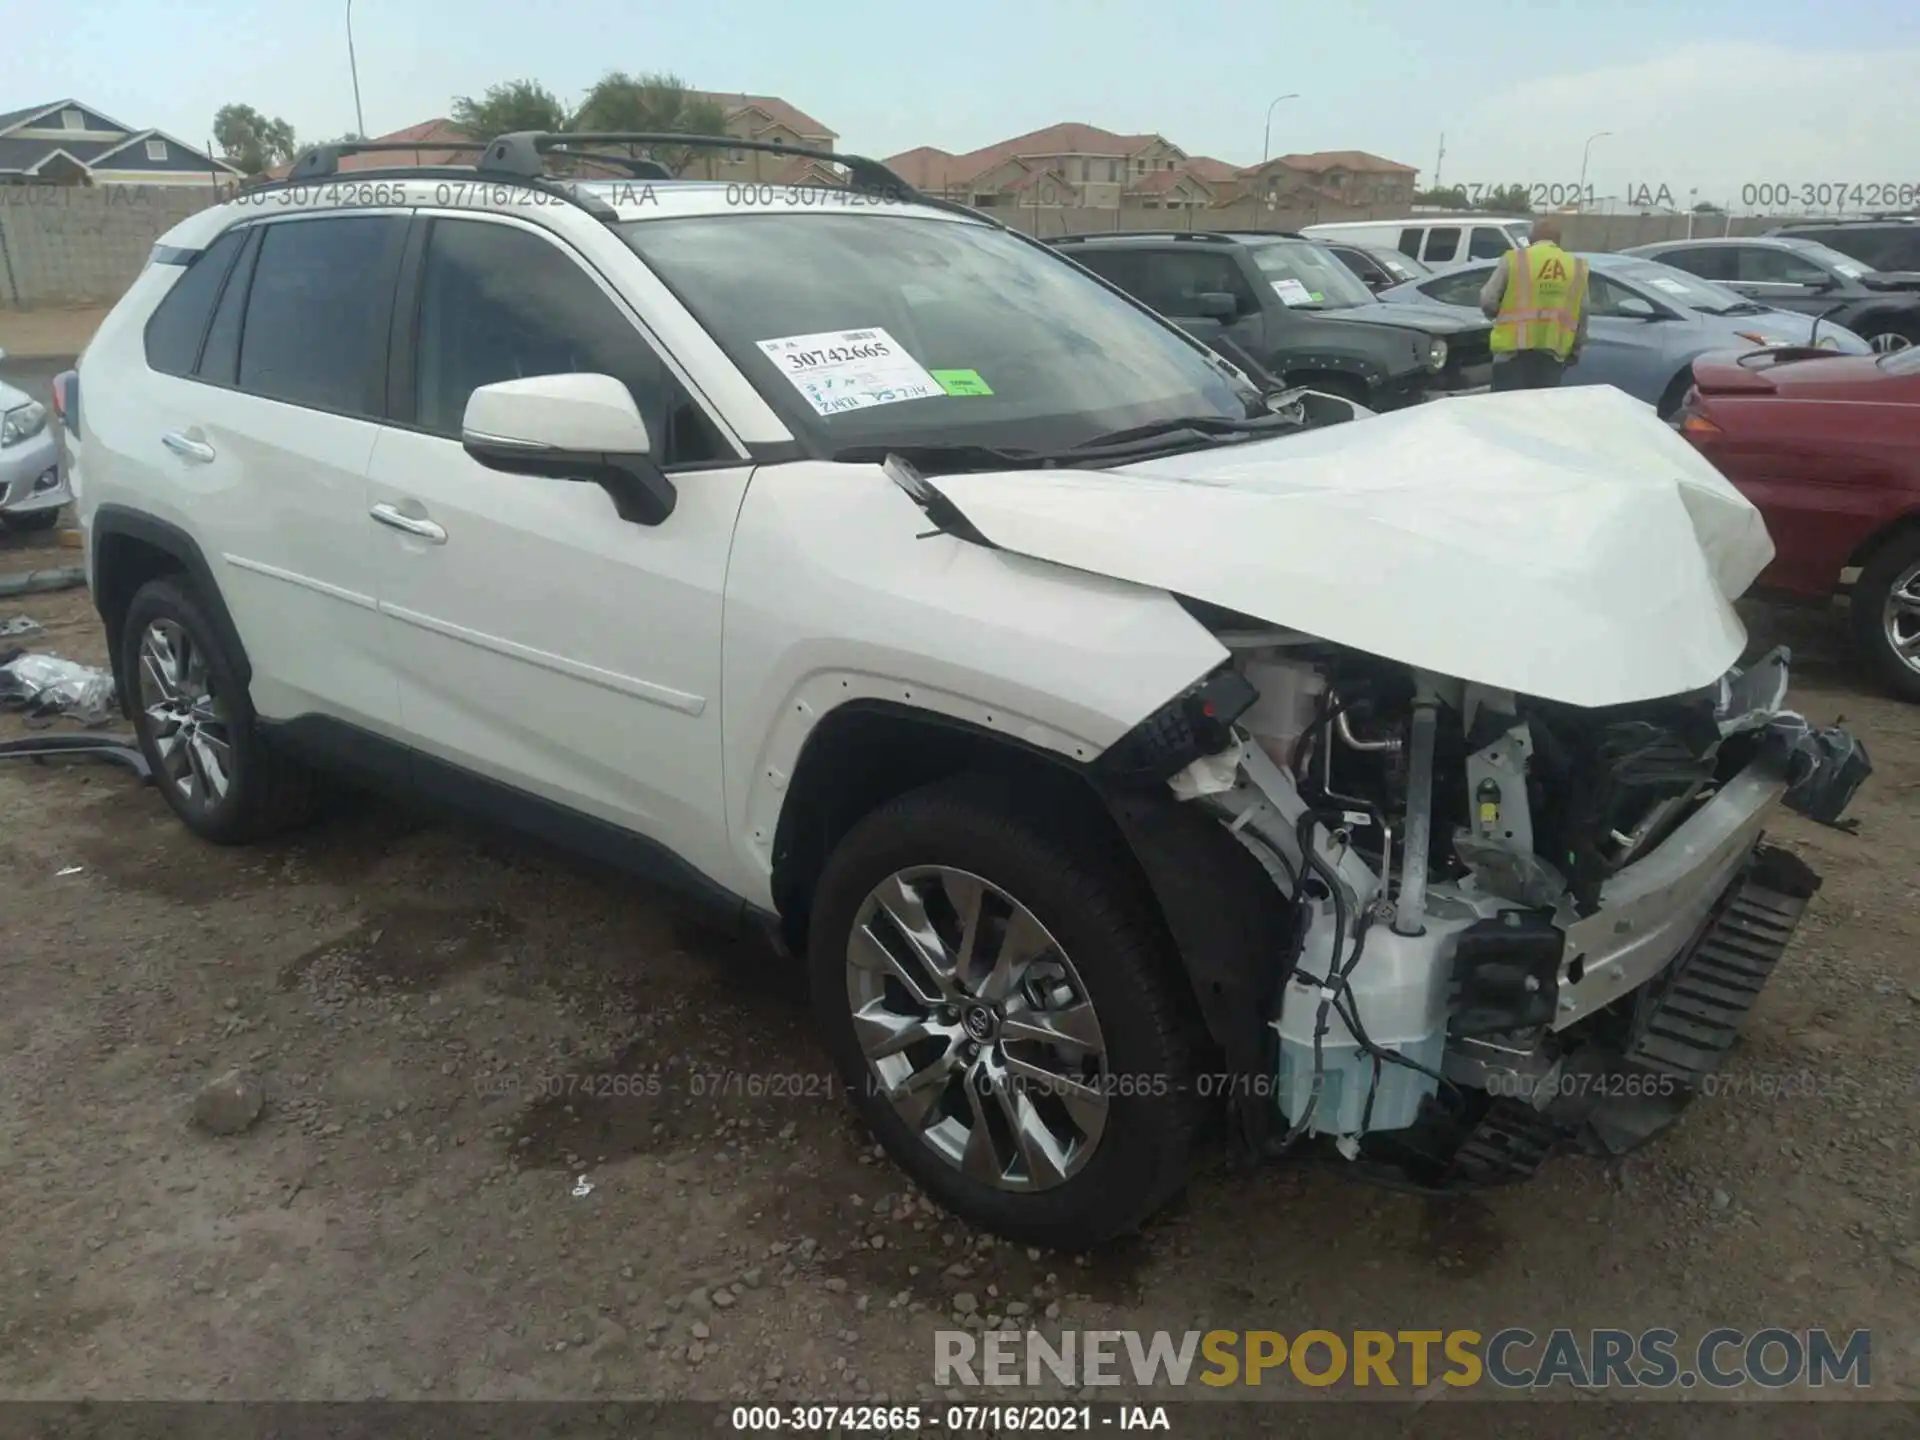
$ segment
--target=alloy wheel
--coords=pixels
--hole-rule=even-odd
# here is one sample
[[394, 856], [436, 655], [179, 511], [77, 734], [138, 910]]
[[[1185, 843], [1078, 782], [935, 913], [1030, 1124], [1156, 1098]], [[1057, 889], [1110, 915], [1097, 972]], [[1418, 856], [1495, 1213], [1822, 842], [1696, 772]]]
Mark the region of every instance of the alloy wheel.
[[1032, 1193], [1060, 1185], [1085, 1168], [1107, 1124], [1110, 1097], [1105, 1039], [1084, 982], [1061, 946], [1026, 907], [992, 882], [959, 869], [929, 866], [899, 870], [873, 889], [858, 910], [847, 948], [846, 986], [855, 1032], [874, 1084], [913, 1133], [963, 1175], [1000, 1190]]
[[205, 811], [224, 800], [232, 780], [232, 752], [230, 732], [224, 705], [213, 690], [206, 653], [177, 621], [156, 618], [142, 634], [138, 652], [138, 687], [141, 707], [149, 726], [164, 778], [187, 803]]
[[1870, 337], [1869, 344], [1874, 351], [1881, 353], [1896, 352], [1910, 347], [1914, 342], [1910, 337], [1897, 331], [1885, 331]]
[[1882, 622], [1886, 640], [1899, 660], [1910, 669], [1920, 674], [1920, 563], [1915, 563], [1900, 574], [1890, 588], [1883, 609]]

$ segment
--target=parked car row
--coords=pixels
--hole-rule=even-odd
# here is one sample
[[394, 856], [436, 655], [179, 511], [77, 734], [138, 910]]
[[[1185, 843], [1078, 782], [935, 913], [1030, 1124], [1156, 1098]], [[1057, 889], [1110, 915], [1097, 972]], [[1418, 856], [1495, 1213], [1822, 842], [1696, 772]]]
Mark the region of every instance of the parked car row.
[[[1775, 596], [1820, 601], [1851, 592], [1854, 638], [1867, 665], [1896, 693], [1920, 700], [1920, 380], [1911, 364], [1875, 364], [1874, 355], [1905, 354], [1920, 331], [1920, 275], [1881, 273], [1812, 238], [1784, 235], [1668, 243], [1589, 255], [1588, 334], [1568, 386], [1611, 386], [1639, 399], [1676, 426], [1760, 508], [1776, 538], [1776, 557], [1760, 584]], [[1236, 361], [1252, 361], [1283, 383], [1334, 393], [1378, 412], [1482, 388], [1491, 376], [1490, 326], [1479, 308], [1480, 291], [1500, 257], [1529, 243], [1524, 224], [1480, 236], [1470, 216], [1453, 223], [1315, 226], [1297, 234], [1181, 232], [1061, 236], [1055, 247]], [[1821, 233], [1837, 239], [1853, 232], [1829, 225]]]

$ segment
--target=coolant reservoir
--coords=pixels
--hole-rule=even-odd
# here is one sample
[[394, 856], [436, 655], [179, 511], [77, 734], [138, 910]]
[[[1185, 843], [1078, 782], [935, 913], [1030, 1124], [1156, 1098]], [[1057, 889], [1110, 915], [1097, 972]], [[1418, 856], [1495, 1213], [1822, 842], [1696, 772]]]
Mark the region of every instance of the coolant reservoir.
[[1249, 732], [1274, 763], [1284, 768], [1290, 764], [1294, 745], [1315, 719], [1326, 682], [1311, 665], [1277, 657], [1270, 652], [1243, 659], [1239, 670], [1259, 694], [1257, 702], [1239, 718], [1238, 724]]

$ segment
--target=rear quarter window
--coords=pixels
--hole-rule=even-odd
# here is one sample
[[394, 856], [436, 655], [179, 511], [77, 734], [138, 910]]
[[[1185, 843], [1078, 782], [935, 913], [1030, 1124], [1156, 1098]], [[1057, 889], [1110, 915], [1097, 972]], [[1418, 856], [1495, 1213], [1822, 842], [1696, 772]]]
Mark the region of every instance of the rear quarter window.
[[246, 231], [237, 229], [224, 233], [208, 248], [194, 257], [160, 302], [144, 330], [145, 359], [152, 370], [185, 378], [193, 374], [223, 282], [246, 237]]

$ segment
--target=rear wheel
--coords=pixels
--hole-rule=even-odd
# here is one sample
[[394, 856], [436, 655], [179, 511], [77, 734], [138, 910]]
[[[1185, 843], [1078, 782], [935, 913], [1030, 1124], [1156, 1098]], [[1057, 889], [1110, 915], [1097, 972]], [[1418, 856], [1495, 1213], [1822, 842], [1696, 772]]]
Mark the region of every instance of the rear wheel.
[[1850, 596], [1850, 611], [1856, 646], [1883, 684], [1903, 699], [1920, 703], [1920, 531], [1909, 531], [1883, 546], [1866, 565]]
[[1188, 1022], [1163, 929], [1120, 857], [1106, 843], [1026, 814], [1018, 801], [973, 777], [900, 796], [860, 821], [838, 846], [821, 875], [808, 944], [816, 1012], [855, 1106], [894, 1159], [950, 1211], [1012, 1239], [1064, 1248], [1088, 1247], [1137, 1227], [1187, 1180], [1197, 1118], [1189, 1069]]
[[303, 766], [270, 748], [257, 729], [249, 697], [190, 586], [182, 578], [168, 577], [148, 582], [133, 597], [126, 616], [121, 647], [122, 690], [132, 707], [136, 734], [157, 785], [171, 808], [191, 831], [210, 841], [233, 844], [260, 838], [303, 821], [313, 812], [314, 778]]

